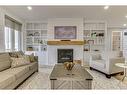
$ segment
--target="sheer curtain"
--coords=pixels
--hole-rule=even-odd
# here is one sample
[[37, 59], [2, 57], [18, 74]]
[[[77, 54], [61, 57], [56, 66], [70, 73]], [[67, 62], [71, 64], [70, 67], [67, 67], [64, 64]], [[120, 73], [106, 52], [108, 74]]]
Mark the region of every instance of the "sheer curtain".
[[5, 50], [8, 51], [17, 51], [21, 50], [21, 29], [22, 25], [13, 19], [7, 16], [5, 16]]

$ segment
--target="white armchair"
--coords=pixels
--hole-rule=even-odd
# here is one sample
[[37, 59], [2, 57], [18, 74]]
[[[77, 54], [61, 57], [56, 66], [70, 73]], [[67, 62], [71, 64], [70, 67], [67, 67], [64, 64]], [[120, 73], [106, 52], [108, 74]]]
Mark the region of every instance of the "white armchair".
[[109, 51], [111, 52], [104, 52], [96, 54], [91, 54], [90, 61], [90, 69], [94, 69], [101, 72], [105, 74], [107, 78], [108, 78], [112, 77], [110, 76], [115, 74], [118, 73], [123, 73], [123, 69], [116, 66], [115, 67], [115, 63], [124, 63], [125, 62], [125, 58], [124, 57], [120, 57], [118, 52], [113, 52]]

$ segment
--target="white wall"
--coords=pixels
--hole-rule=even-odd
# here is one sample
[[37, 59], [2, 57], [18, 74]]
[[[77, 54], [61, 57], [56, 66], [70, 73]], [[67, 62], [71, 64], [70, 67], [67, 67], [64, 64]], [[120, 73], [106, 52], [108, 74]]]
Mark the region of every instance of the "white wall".
[[[53, 19], [49, 19], [48, 22], [48, 40], [54, 40], [54, 26], [76, 26], [77, 28], [77, 36], [76, 40], [83, 40], [83, 18], [51, 18]], [[81, 60], [83, 63], [83, 45], [48, 45], [48, 65], [52, 65], [57, 64], [57, 49], [73, 49], [73, 59], [76, 60]]]
[[48, 20], [48, 37], [49, 41], [51, 38], [51, 40], [54, 39], [54, 26], [77, 26], [77, 39], [82, 40], [83, 38], [83, 18], [51, 18], [49, 19]]
[[[5, 51], [5, 47], [4, 34], [5, 18], [5, 15], [7, 15], [12, 18], [16, 20], [21, 23], [24, 23], [24, 20], [20, 18], [19, 17], [14, 15], [8, 11], [0, 7], [0, 52]], [[23, 44], [23, 43], [22, 42], [22, 44]]]

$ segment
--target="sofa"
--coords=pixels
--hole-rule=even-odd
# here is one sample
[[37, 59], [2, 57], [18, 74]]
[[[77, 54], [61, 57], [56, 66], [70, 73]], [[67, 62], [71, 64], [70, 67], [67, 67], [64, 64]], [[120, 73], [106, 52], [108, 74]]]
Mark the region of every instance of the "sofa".
[[13, 68], [11, 68], [12, 61], [11, 58], [12, 56], [10, 55], [14, 55], [19, 54], [21, 57], [23, 54], [23, 52], [21, 51], [17, 52], [8, 52], [0, 53], [0, 89], [15, 89], [22, 83], [30, 76], [35, 72], [39, 71], [38, 70], [38, 60], [37, 62], [38, 58], [36, 57], [35, 56], [35, 61], [25, 65], [20, 66]]
[[114, 64], [119, 63], [124, 63], [125, 62], [125, 58], [121, 55], [120, 56], [120, 52], [116, 51], [108, 51], [104, 52], [91, 54], [90, 61], [90, 69], [92, 70], [93, 69], [105, 74], [107, 78], [111, 78], [112, 75], [119, 73], [123, 74], [123, 70], [124, 72], [123, 68], [118, 67]]

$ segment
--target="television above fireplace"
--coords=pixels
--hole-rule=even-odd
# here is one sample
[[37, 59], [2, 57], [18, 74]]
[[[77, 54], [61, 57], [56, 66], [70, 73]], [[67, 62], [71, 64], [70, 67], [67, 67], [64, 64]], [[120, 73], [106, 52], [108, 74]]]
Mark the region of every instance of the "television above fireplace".
[[77, 29], [77, 27], [75, 26], [55, 26], [54, 29], [54, 33], [55, 37], [54, 35], [55, 39], [76, 39]]

